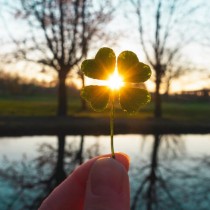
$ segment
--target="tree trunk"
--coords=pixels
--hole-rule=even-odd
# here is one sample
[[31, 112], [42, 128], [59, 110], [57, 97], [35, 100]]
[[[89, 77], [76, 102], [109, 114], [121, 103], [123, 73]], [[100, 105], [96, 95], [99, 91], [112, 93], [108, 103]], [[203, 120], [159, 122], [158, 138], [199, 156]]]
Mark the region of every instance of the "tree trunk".
[[151, 156], [151, 170], [149, 176], [149, 184], [147, 194], [147, 210], [152, 210], [154, 205], [157, 201], [157, 182], [158, 177], [157, 177], [156, 173], [158, 166], [158, 151], [160, 144], [160, 140], [161, 138], [159, 134], [155, 134], [154, 137], [153, 150]]
[[160, 75], [157, 75], [156, 78], [156, 83], [155, 98], [155, 104], [154, 115], [156, 119], [158, 119], [162, 117], [162, 112], [161, 99], [160, 90], [160, 86], [161, 82]]
[[166, 89], [164, 95], [168, 97], [169, 95], [169, 90], [170, 86], [169, 82], [167, 82], [166, 87]]
[[56, 180], [56, 185], [60, 184], [66, 177], [66, 175], [64, 169], [64, 161], [65, 145], [65, 135], [61, 134], [59, 135], [58, 136], [58, 140], [57, 161], [55, 176]]
[[61, 71], [59, 71], [58, 76], [59, 79], [58, 84], [58, 98], [57, 115], [60, 116], [66, 116], [67, 114], [67, 93], [66, 82], [65, 84], [66, 80], [66, 76], [67, 74], [65, 72]]
[[76, 159], [79, 163], [80, 165], [84, 162], [83, 155], [84, 141], [84, 135], [81, 135], [81, 138], [79, 150], [76, 155]]
[[[85, 100], [81, 97], [81, 107], [82, 105], [81, 110], [84, 111], [87, 109], [87, 105]], [[81, 76], [82, 84], [82, 88], [86, 87], [85, 86], [85, 78], [83, 73]]]

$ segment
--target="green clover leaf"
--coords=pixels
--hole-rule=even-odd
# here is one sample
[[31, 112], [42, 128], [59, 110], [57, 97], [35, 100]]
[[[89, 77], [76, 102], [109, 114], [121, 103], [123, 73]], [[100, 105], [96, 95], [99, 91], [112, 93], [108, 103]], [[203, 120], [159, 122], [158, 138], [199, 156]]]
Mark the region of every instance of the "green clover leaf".
[[147, 91], [148, 90], [137, 88], [132, 88], [124, 87], [120, 89], [120, 96], [119, 98], [121, 106], [123, 110], [128, 112], [129, 113], [134, 113], [138, 112], [140, 108], [150, 102], [151, 98]]
[[139, 62], [138, 58], [135, 53], [134, 53], [130, 51], [124, 51], [118, 56], [117, 61], [118, 71], [120, 75], [123, 75], [125, 81], [127, 82], [136, 83], [143, 82], [147, 81], [150, 77], [151, 75], [151, 71], [149, 66], [141, 62]]
[[114, 72], [116, 62], [116, 58], [115, 54], [113, 50], [109, 48], [101, 48], [97, 53], [95, 57], [95, 59], [90, 59], [83, 61], [81, 68], [81, 71], [88, 77], [95, 79], [103, 80], [107, 80], [109, 75]]
[[84, 99], [88, 101], [93, 110], [98, 111], [102, 111], [107, 107], [109, 100], [110, 91], [108, 87], [104, 86], [100, 86], [93, 85], [85, 87], [82, 91], [81, 94], [81, 95]]
[[[140, 107], [145, 105], [149, 102], [151, 97], [147, 90], [141, 89], [140, 88], [126, 87], [126, 83], [128, 87], [133, 83], [137, 83], [144, 82], [149, 79], [151, 75], [151, 71], [149, 66], [139, 61], [135, 53], [128, 51], [124, 51], [117, 57], [117, 64], [118, 74], [122, 75], [125, 87], [119, 89], [118, 93], [119, 97], [119, 102], [123, 110], [129, 113], [134, 113], [139, 111]], [[115, 54], [113, 50], [109, 48], [101, 48], [97, 53], [94, 59], [90, 59], [83, 61], [81, 68], [82, 71], [86, 76], [94, 79], [107, 80], [110, 75], [114, 73], [116, 62], [116, 58]], [[103, 111], [108, 105], [111, 93], [113, 90], [109, 89], [105, 86], [87, 86], [82, 89], [81, 95], [90, 105], [95, 111]]]

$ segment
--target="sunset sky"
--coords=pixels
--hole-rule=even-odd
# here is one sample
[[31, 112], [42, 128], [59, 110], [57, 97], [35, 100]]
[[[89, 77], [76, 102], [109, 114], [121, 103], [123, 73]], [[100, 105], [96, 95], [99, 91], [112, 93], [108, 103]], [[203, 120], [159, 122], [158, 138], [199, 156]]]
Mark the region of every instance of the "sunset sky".
[[[210, 27], [208, 30], [208, 21], [210, 24], [210, 16], [204, 6], [196, 15], [194, 19], [198, 21], [195, 33], [196, 40], [192, 41], [189, 45], [184, 48], [183, 53], [183, 57], [185, 61], [192, 68], [179, 79], [173, 81], [171, 85], [171, 92], [178, 92], [182, 90], [192, 90], [206, 88], [210, 88], [210, 68], [209, 70], [210, 62]], [[113, 32], [120, 32], [121, 36], [118, 37], [114, 46], [107, 43], [103, 43], [97, 48], [104, 47], [112, 47], [117, 56], [122, 50], [130, 50], [134, 52], [138, 55], [139, 60], [146, 63], [146, 60], [143, 51], [139, 42], [139, 36], [137, 27], [137, 20], [134, 14], [134, 9], [130, 4], [125, 1], [121, 1], [123, 2], [116, 12], [115, 17], [111, 23], [104, 30], [110, 33]], [[9, 17], [4, 7], [0, 7], [0, 44], [3, 46], [1, 52], [7, 51], [9, 45], [4, 44], [11, 40], [8, 37], [8, 30], [12, 34], [17, 38], [23, 36], [26, 29], [25, 25], [13, 18]], [[40, 66], [32, 64], [26, 64], [22, 62], [17, 63], [19, 64], [3, 66], [5, 70], [16, 73], [16, 71], [19, 75], [46, 81], [50, 82], [56, 79], [56, 74], [54, 71], [50, 71], [47, 75]], [[145, 83], [150, 91], [154, 91], [154, 77]], [[88, 58], [93, 58], [98, 50], [94, 49], [89, 52]], [[77, 79], [77, 75], [72, 73], [75, 83], [80, 87], [80, 80]], [[87, 79], [88, 85], [96, 81]], [[5, 0], [0, 0], [0, 4], [4, 5]], [[197, 0], [192, 2], [196, 4], [196, 2], [202, 2]], [[3, 62], [0, 65], [2, 67]]]

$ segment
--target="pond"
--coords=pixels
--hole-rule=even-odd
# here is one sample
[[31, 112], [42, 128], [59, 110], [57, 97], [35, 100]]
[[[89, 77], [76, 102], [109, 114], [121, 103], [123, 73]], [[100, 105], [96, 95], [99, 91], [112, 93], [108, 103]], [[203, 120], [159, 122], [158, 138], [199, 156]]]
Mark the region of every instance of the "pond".
[[[210, 134], [200, 135], [132, 135], [115, 135], [115, 149], [129, 155], [131, 159], [131, 164], [129, 174], [131, 189], [131, 210], [154, 210], [158, 209], [163, 210], [169, 209], [174, 210], [179, 210], [183, 209], [190, 210], [209, 210], [210, 204]], [[36, 136], [14, 137], [3, 137], [0, 140], [0, 209], [4, 210], [35, 209], [39, 206], [43, 198], [67, 175], [73, 171], [75, 167], [90, 158], [100, 154], [110, 153], [110, 136], [60, 136]]]

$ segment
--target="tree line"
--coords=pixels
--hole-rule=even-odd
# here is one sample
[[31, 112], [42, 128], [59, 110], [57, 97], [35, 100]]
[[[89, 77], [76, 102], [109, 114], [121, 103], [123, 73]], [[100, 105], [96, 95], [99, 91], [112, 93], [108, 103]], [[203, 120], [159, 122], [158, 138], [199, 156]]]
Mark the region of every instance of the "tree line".
[[[99, 41], [106, 46], [113, 38], [113, 34], [106, 30], [106, 26], [115, 18], [116, 12], [120, 9], [119, 5], [124, 3], [128, 4], [131, 10], [127, 15], [133, 21], [137, 23], [137, 27], [132, 29], [140, 36], [134, 41], [139, 44], [139, 51], [144, 53], [146, 60], [153, 70], [153, 78], [155, 85], [154, 103], [155, 101], [154, 118], [162, 118], [161, 97], [160, 89], [164, 81], [170, 89], [171, 79], [177, 78], [185, 72], [189, 70], [184, 61], [182, 51], [185, 47], [195, 40], [196, 27], [194, 26], [194, 22], [197, 18], [197, 13], [202, 7], [201, 3], [194, 3], [184, 0], [151, 0], [147, 1], [137, 0], [129, 0], [113, 5], [113, 1], [109, 0], [100, 1], [88, 0], [19, 0], [19, 4], [13, 6], [10, 1], [4, 2], [10, 11], [10, 15], [22, 21], [28, 28], [28, 33], [24, 36], [20, 38], [15, 37], [13, 33], [8, 33], [8, 36], [15, 47], [10, 51], [4, 54], [5, 61], [14, 62], [21, 60], [37, 63], [41, 65], [46, 66], [56, 71], [58, 84], [57, 94], [58, 102], [57, 115], [62, 116], [67, 116], [67, 94], [66, 79], [69, 73], [79, 65], [82, 60], [86, 58]], [[82, 74], [83, 82], [84, 78]]]
[[[16, 74], [12, 75], [8, 73], [5, 72], [1, 72], [0, 77], [0, 96], [14, 96], [12, 97], [20, 96], [44, 95], [42, 96], [50, 95], [52, 96], [56, 95], [57, 90], [57, 86], [55, 84], [49, 85], [49, 83], [42, 81], [41, 82], [35, 79], [28, 79]], [[73, 85], [68, 84], [68, 94], [69, 92], [71, 96], [79, 96], [79, 90]]]

